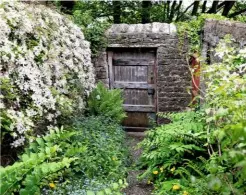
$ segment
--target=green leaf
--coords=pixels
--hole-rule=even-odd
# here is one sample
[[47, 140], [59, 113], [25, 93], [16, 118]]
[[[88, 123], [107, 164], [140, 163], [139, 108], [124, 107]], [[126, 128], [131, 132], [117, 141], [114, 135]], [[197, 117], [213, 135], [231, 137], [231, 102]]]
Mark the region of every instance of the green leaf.
[[122, 179], [119, 179], [119, 184], [122, 185], [123, 185], [123, 183]]
[[95, 194], [97, 195], [105, 195], [103, 191], [100, 191]]
[[87, 191], [86, 194], [89, 195], [97, 195], [92, 191]]
[[23, 158], [21, 158], [23, 162], [25, 162], [29, 160], [30, 158], [27, 154], [23, 154], [21, 157]]
[[117, 190], [119, 188], [119, 184], [117, 183], [113, 183], [112, 185], [114, 190]]
[[105, 188], [104, 190], [107, 195], [110, 195], [112, 192], [110, 188]]
[[44, 147], [45, 145], [44, 140], [41, 138], [37, 138], [36, 141], [41, 147]]

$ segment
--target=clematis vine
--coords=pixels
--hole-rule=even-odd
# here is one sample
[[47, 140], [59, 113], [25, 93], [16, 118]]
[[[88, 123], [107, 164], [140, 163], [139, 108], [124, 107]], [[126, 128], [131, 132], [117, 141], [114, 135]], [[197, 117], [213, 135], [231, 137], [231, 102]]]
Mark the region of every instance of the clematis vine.
[[84, 40], [84, 36], [79, 27], [67, 18], [59, 13], [42, 5], [35, 5], [12, 1], [1, 1], [0, 5], [0, 62], [1, 78], [8, 79], [18, 92], [16, 99], [11, 99], [12, 103], [9, 105], [8, 97], [1, 93], [0, 100], [0, 109], [5, 112], [5, 116], [11, 119], [12, 123], [9, 131], [13, 138], [12, 146], [17, 147], [23, 145], [28, 135], [35, 131], [38, 121], [43, 120], [47, 120], [50, 125], [55, 125], [56, 118], [62, 115], [64, 110], [71, 113], [76, 109], [83, 111], [86, 97], [94, 87], [94, 70], [91, 61], [91, 54], [88, 41]]

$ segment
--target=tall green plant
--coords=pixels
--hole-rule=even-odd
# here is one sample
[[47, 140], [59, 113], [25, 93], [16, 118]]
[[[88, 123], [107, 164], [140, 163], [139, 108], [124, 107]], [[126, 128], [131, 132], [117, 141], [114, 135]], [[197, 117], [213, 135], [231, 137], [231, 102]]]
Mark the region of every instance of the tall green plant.
[[88, 105], [89, 113], [96, 116], [101, 115], [108, 117], [117, 122], [121, 122], [126, 116], [122, 105], [123, 103], [122, 92], [120, 89], [116, 89], [110, 90], [108, 89], [100, 82], [94, 90], [92, 91], [88, 100]]
[[211, 156], [208, 168], [211, 174], [211, 181], [217, 180], [217, 191], [225, 191], [226, 193], [241, 194], [246, 190], [245, 186], [246, 170], [245, 150], [246, 148], [246, 98], [246, 48], [240, 49], [234, 47], [230, 36], [227, 36], [224, 41], [221, 42], [216, 50], [216, 55], [221, 61], [205, 68], [205, 75], [207, 88], [206, 95], [206, 117], [207, 127], [210, 137], [210, 147], [209, 152]]
[[191, 175], [203, 175], [203, 168], [201, 160], [194, 161], [190, 161], [190, 159], [202, 159], [205, 153], [206, 149], [203, 144], [205, 139], [204, 132], [204, 121], [201, 113], [197, 113], [192, 111], [187, 111], [189, 112], [166, 114], [159, 114], [165, 118], [169, 118], [172, 122], [168, 124], [159, 126], [155, 129], [148, 132], [147, 137], [141, 144], [143, 150], [142, 159], [141, 157], [142, 166], [147, 166], [147, 171], [139, 178], [147, 177], [151, 180], [158, 180], [159, 182], [169, 180], [170, 176], [177, 177], [181, 177], [186, 178], [188, 181]]
[[246, 127], [246, 49], [235, 48], [229, 35], [219, 45], [215, 52], [219, 62], [205, 67], [204, 72], [206, 84], [206, 91], [205, 102], [202, 109], [198, 112], [188, 112], [172, 114], [171, 123], [158, 127], [147, 134], [147, 138], [142, 143], [144, 151], [142, 158], [144, 165], [148, 167], [147, 171], [142, 177], [149, 177], [155, 184], [157, 190], [155, 192], [160, 195], [165, 194], [175, 195], [176, 194], [197, 194], [208, 195], [212, 194], [216, 195], [227, 194], [240, 195], [245, 192], [246, 164], [245, 157], [246, 135], [245, 131]]

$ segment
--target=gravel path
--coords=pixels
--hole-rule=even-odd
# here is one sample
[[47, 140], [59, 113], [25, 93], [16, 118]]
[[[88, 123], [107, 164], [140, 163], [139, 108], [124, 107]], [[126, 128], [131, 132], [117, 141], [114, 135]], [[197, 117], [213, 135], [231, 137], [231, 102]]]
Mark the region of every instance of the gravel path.
[[127, 133], [127, 136], [126, 141], [128, 146], [130, 150], [131, 159], [132, 165], [130, 170], [129, 170], [127, 179], [129, 186], [125, 189], [124, 190], [125, 195], [151, 195], [151, 191], [153, 190], [153, 186], [147, 184], [147, 180], [138, 181], [137, 176], [143, 172], [144, 171], [135, 170], [135, 165], [137, 162], [141, 154], [141, 149], [137, 149], [136, 147], [138, 143], [142, 141], [144, 137], [144, 133]]

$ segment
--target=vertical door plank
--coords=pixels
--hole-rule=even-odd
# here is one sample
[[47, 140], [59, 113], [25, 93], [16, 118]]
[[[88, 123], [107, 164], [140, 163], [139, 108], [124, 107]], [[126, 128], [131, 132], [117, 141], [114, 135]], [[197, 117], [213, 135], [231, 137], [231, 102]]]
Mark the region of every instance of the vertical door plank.
[[124, 105], [131, 110], [126, 110], [129, 117], [124, 120], [123, 125], [130, 127], [148, 127], [148, 116], [154, 112], [156, 105], [156, 94], [148, 94], [148, 88], [151, 89], [155, 88], [156, 84], [155, 77], [156, 79], [155, 66], [155, 52], [150, 52], [150, 50], [142, 48], [135, 49], [127, 48], [123, 49], [121, 48], [108, 52], [108, 62], [110, 75], [110, 85], [112, 89], [114, 87], [123, 89]]
[[113, 88], [114, 79], [113, 64], [112, 65], [113, 57], [113, 52], [112, 51], [108, 51], [108, 58], [109, 72], [109, 80], [110, 88]]

